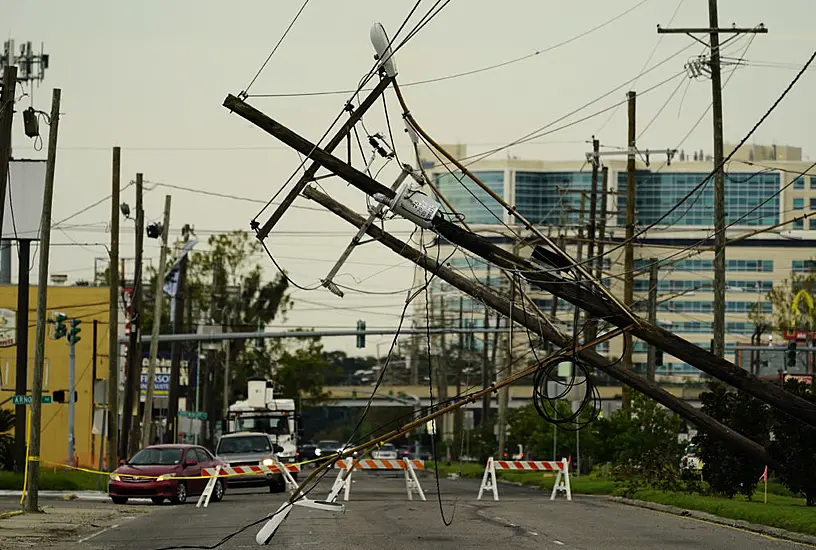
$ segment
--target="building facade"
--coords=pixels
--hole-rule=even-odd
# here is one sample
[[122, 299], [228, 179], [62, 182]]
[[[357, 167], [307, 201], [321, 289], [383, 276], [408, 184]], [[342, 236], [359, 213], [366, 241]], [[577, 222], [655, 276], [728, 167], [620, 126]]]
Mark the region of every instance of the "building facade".
[[[801, 148], [752, 145], [736, 151], [726, 169], [725, 189], [727, 237], [726, 278], [726, 327], [727, 357], [733, 361], [735, 346], [750, 343], [755, 330], [754, 314], [770, 316], [772, 308], [766, 294], [793, 274], [812, 270], [816, 237], [816, 218], [801, 219], [816, 210], [816, 170], [808, 171], [811, 163], [802, 160]], [[712, 339], [714, 214], [712, 160], [701, 152], [688, 155], [681, 151], [667, 164], [664, 156], [646, 165], [640, 157], [637, 162], [636, 233], [649, 229], [635, 241], [635, 309], [645, 317], [645, 303], [649, 288], [649, 264], [658, 263], [658, 324], [707, 349]], [[549, 237], [564, 239], [564, 246], [573, 257], [586, 259], [586, 233], [590, 210], [591, 164], [582, 161], [560, 162], [508, 159], [477, 161], [467, 167], [492, 190]], [[426, 151], [420, 155], [425, 171], [461, 218], [473, 229], [506, 248], [527, 256], [532, 252], [515, 244], [519, 236], [530, 236], [520, 224], [475, 183], [439, 163], [436, 156]], [[597, 234], [595, 254], [602, 240], [604, 247], [603, 283], [617, 296], [622, 298], [626, 196], [626, 154], [600, 158], [608, 170], [605, 197], [599, 184], [597, 211], [600, 225], [603, 206], [606, 212], [604, 234]], [[501, 287], [508, 282], [484, 261], [443, 242], [437, 254], [460, 273]], [[566, 330], [572, 330], [573, 311], [570, 305], [559, 301], [553, 306], [552, 296], [530, 289], [533, 299], [547, 313], [555, 312]], [[458, 293], [441, 282], [432, 284], [433, 311], [438, 311], [440, 297], [449, 296], [445, 324], [456, 324]], [[661, 376], [699, 377], [699, 370], [666, 354], [656, 373]], [[480, 327], [484, 324], [483, 305], [463, 298], [463, 315], [469, 326]], [[633, 361], [637, 370], [645, 372], [647, 344], [634, 338]], [[621, 355], [622, 338], [617, 338], [600, 350], [613, 358]], [[466, 147], [459, 145], [447, 149], [462, 160], [468, 157]], [[513, 349], [524, 349], [524, 342], [514, 342]], [[424, 304], [419, 306], [417, 316], [424, 316]], [[726, 146], [726, 155], [734, 148]]]
[[[75, 405], [75, 460], [83, 466], [97, 467], [102, 446], [103, 414], [94, 405], [94, 387], [99, 401], [105, 402], [105, 381], [108, 376], [109, 289], [105, 287], [63, 287], [55, 286], [48, 289], [47, 313], [60, 312], [81, 321], [81, 340], [75, 344], [75, 390], [77, 394]], [[15, 333], [17, 314], [17, 286], [1, 285], [0, 290], [0, 312], [4, 321], [0, 330], [0, 388], [2, 392], [1, 407], [13, 409], [12, 398], [15, 394], [16, 380], [17, 343]], [[42, 406], [42, 427], [40, 459], [44, 469], [68, 462], [68, 404], [53, 402]], [[46, 326], [43, 387], [43, 395], [52, 396], [57, 390], [69, 395], [69, 347], [65, 338], [53, 340], [54, 324]], [[31, 286], [29, 298], [27, 395], [31, 394], [35, 346], [37, 287]], [[96, 342], [94, 346], [94, 321], [97, 325]]]

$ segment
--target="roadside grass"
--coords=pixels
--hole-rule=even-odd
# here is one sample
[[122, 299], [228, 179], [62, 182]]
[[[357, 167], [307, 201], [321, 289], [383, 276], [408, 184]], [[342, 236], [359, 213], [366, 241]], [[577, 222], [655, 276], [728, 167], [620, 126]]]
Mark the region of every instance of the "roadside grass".
[[[776, 480], [770, 480], [768, 487], [768, 504], [764, 503], [764, 488], [761, 483], [750, 502], [740, 495], [730, 499], [721, 497], [679, 492], [669, 492], [647, 489], [642, 489], [635, 492], [633, 499], [703, 512], [725, 518], [744, 521], [816, 536], [816, 507], [807, 507], [804, 499], [794, 495]], [[612, 478], [595, 473], [588, 475], [570, 477], [571, 491], [576, 494], [615, 495], [621, 493]], [[550, 473], [518, 471], [497, 471], [497, 479], [538, 488], [546, 492], [551, 492], [556, 476]], [[467, 478], [481, 479], [485, 466], [481, 464], [466, 463], [460, 464], [439, 464], [440, 475], [455, 473]], [[432, 471], [433, 463], [425, 467]]]
[[739, 496], [732, 499], [686, 493], [665, 492], [652, 490], [642, 490], [635, 493], [634, 498], [651, 502], [709, 513], [720, 517], [750, 522], [816, 536], [816, 508], [806, 506], [805, 499], [779, 495], [771, 493], [769, 485], [768, 503], [764, 504], [764, 495], [760, 492], [754, 495], [754, 500], [748, 501]]
[[[107, 490], [107, 481], [103, 479], [98, 482], [98, 475], [79, 471], [54, 471], [45, 470], [40, 472], [40, 490], [67, 491], [98, 490]], [[0, 490], [22, 490], [24, 478], [23, 474], [6, 471], [0, 471]]]

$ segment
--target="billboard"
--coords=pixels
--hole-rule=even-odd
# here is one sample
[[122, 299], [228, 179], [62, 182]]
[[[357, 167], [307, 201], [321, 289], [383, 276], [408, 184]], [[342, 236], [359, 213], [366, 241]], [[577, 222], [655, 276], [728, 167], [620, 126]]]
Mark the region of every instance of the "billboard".
[[[169, 398], [169, 393], [171, 369], [171, 352], [159, 352], [157, 356], [154, 390], [154, 398]], [[179, 381], [180, 389], [180, 396], [187, 396], [187, 388], [195, 388], [197, 369], [197, 358], [195, 353], [182, 352]], [[140, 400], [144, 402], [147, 390], [149, 367], [149, 353], [145, 352], [142, 358], [142, 365], [140, 387]]]
[[9, 178], [6, 194], [2, 230], [2, 238], [16, 240], [28, 239], [39, 240], [39, 235], [43, 204], [45, 184], [46, 160], [11, 160], [9, 166]]

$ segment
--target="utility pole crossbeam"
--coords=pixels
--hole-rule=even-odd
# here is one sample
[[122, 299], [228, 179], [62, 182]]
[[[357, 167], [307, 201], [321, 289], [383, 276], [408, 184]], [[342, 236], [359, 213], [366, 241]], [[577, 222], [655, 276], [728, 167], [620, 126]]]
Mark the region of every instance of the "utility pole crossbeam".
[[[741, 34], [766, 34], [768, 31], [762, 23], [753, 28], [719, 28], [717, 0], [708, 0], [709, 20], [709, 28], [685, 28], [663, 29], [658, 24], [657, 34], [684, 34], [710, 48], [710, 73], [712, 84], [712, 101], [714, 156], [714, 213], [715, 241], [713, 266], [714, 270], [713, 333], [713, 346], [712, 353], [718, 357], [723, 357], [725, 349], [725, 307], [726, 265], [725, 203], [723, 125], [722, 87], [721, 78], [721, 47]], [[730, 34], [734, 36], [721, 43], [719, 34]], [[695, 35], [709, 35], [709, 44], [700, 39]]]
[[[41, 401], [45, 354], [47, 294], [52, 207], [60, 111], [61, 90], [57, 88], [52, 91], [51, 123], [49, 128], [48, 151], [44, 195], [40, 232], [40, 258], [38, 279], [37, 322], [36, 326], [34, 366], [32, 381], [32, 393], [30, 429], [29, 435], [28, 464], [26, 475], [26, 484], [28, 488], [25, 500], [25, 511], [30, 512], [39, 512], [38, 499], [40, 464], [39, 460], [40, 452], [42, 417], [42, 406]], [[26, 294], [26, 306], [29, 300]], [[29, 331], [26, 322], [25, 331]]]
[[161, 237], [162, 242], [154, 299], [154, 313], [152, 331], [153, 336], [151, 340], [146, 393], [142, 424], [142, 448], [149, 446], [151, 442], [152, 431], [153, 403], [155, 384], [155, 374], [158, 350], [158, 336], [160, 332], [162, 313], [163, 291], [163, 279], [166, 267], [171, 204], [171, 195], [166, 195]]

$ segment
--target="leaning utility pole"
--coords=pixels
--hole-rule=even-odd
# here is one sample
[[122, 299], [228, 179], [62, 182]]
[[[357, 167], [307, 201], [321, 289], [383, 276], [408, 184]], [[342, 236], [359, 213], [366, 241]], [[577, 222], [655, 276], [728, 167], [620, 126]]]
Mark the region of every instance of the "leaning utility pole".
[[[627, 185], [626, 221], [625, 228], [624, 287], [624, 298], [623, 302], [626, 307], [631, 309], [633, 301], [634, 237], [636, 201], [636, 165], [635, 161], [636, 149], [636, 92], [632, 91], [627, 93], [628, 103], [628, 126]], [[623, 336], [624, 354], [623, 363], [626, 368], [633, 369], [632, 358], [632, 334], [626, 331]], [[622, 386], [622, 407], [625, 411], [630, 408], [631, 401], [630, 390], [627, 386]]]
[[[649, 274], [648, 301], [648, 322], [654, 325], [657, 325], [657, 308], [658, 286], [658, 258], [650, 258], [649, 263], [650, 267]], [[650, 381], [654, 383], [657, 363], [657, 349], [653, 344], [648, 344], [648, 353], [646, 377]]]
[[[601, 281], [603, 277], [604, 252], [606, 233], [607, 211], [608, 189], [608, 167], [604, 166], [602, 169], [602, 188], [601, 199], [600, 220], [597, 227], [597, 233], [599, 236], [597, 254], [595, 262], [595, 275], [597, 280]], [[592, 329], [597, 331], [597, 324], [595, 324]]]
[[[367, 234], [394, 252], [433, 273], [440, 279], [456, 287], [476, 300], [484, 302], [487, 306], [512, 319], [521, 326], [562, 348], [571, 346], [571, 339], [545, 324], [519, 307], [513, 307], [511, 302], [496, 292], [461, 275], [408, 244], [385, 232], [376, 225], [371, 225], [367, 230]], [[623, 383], [629, 385], [660, 403], [684, 418], [749, 455], [762, 461], [773, 460], [765, 448], [700, 411], [688, 402], [677, 397], [629, 369], [600, 355], [592, 349], [579, 351], [580, 358]], [[315, 188], [306, 188], [303, 194], [359, 229], [365, 219]]]
[[[168, 398], [167, 428], [166, 433], [170, 439], [166, 443], [176, 443], [177, 423], [180, 388], [180, 373], [184, 342], [174, 342], [171, 347], [171, 367]], [[175, 303], [173, 310], [173, 333], [178, 334], [182, 332], [183, 328], [186, 282], [188, 255], [184, 254], [179, 263], [177, 283], [173, 299]], [[186, 223], [182, 230], [184, 242], [188, 243], [190, 234], [190, 226]]]
[[13, 65], [7, 65], [3, 71], [3, 78], [2, 91], [0, 95], [0, 230], [3, 226], [3, 221], [7, 184], [9, 176], [9, 165], [11, 156], [12, 138], [12, 123], [14, 114], [15, 96], [17, 81], [17, 67]]
[[713, 332], [713, 354], [723, 358], [725, 347], [725, 316], [726, 256], [724, 166], [721, 67], [721, 47], [719, 34], [733, 34], [732, 38], [723, 42], [723, 46], [730, 40], [741, 34], [755, 34], [768, 32], [762, 23], [757, 28], [719, 28], [718, 19], [717, 0], [708, 0], [709, 18], [709, 28], [685, 28], [665, 29], [658, 27], [658, 34], [680, 33], [688, 35], [701, 42], [694, 34], [708, 34], [711, 58], [706, 68], [703, 63], [692, 63], [689, 68], [692, 73], [710, 73], [712, 84], [712, 101], [714, 156], [714, 211], [715, 239], [713, 267], [714, 271]]
[[[31, 419], [29, 436], [28, 465], [26, 473], [27, 492], [25, 502], [25, 511], [30, 512], [38, 512], [38, 498], [40, 463], [39, 461], [40, 451], [42, 416], [42, 407], [41, 400], [43, 379], [47, 315], [47, 297], [52, 206], [60, 110], [61, 89], [54, 88], [52, 98], [44, 197], [40, 229], [40, 256], [38, 280], [37, 320], [35, 342], [35, 351], [31, 398]], [[73, 402], [73, 393], [68, 398]]]
[[126, 361], [127, 367], [123, 401], [122, 423], [119, 455], [122, 459], [129, 457], [131, 452], [135, 452], [138, 446], [139, 420], [138, 416], [141, 390], [142, 350], [141, 331], [142, 293], [142, 269], [144, 226], [143, 191], [143, 173], [136, 173], [135, 261], [131, 299], [130, 330], [127, 356]]
[[118, 435], [118, 423], [119, 367], [118, 320], [119, 281], [119, 227], [120, 205], [121, 147], [113, 147], [112, 168], [111, 228], [111, 241], [109, 279], [109, 327], [107, 413], [106, 423], [107, 439], [107, 461], [109, 472], [117, 467]]
[[155, 383], [155, 374], [158, 350], [158, 335], [160, 334], [163, 296], [163, 282], [165, 274], [169, 231], [171, 203], [171, 196], [166, 194], [162, 228], [160, 257], [154, 294], [154, 313], [148, 370], [146, 394], [142, 424], [142, 448], [149, 446], [151, 441], [152, 429], [153, 402]]
[[[660, 348], [665, 352], [732, 386], [758, 398], [770, 405], [812, 426], [816, 426], [816, 405], [800, 397], [792, 395], [777, 385], [753, 376], [731, 362], [716, 356], [664, 328], [652, 325], [623, 306], [612, 296], [606, 293], [600, 295], [583, 290], [563, 276], [549, 270], [542, 270], [540, 262], [519, 257], [478, 235], [445, 218], [440, 212], [429, 209], [418, 222], [429, 226], [441, 238], [479, 256], [497, 267], [520, 272], [529, 283], [544, 291], [558, 296], [576, 306], [587, 310], [618, 328]], [[378, 196], [380, 201], [394, 201], [397, 197], [392, 190], [346, 163], [234, 96], [228, 95], [223, 104], [232, 111], [304, 155], [308, 155], [326, 169], [371, 197]], [[474, 174], [468, 176], [485, 186]]]

